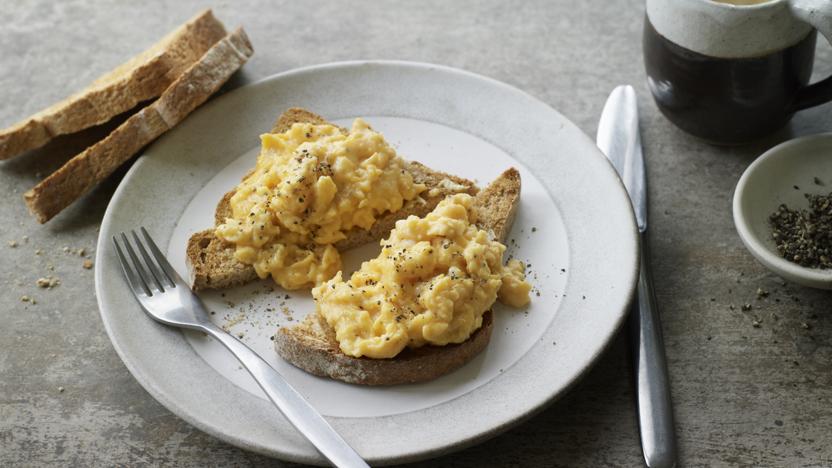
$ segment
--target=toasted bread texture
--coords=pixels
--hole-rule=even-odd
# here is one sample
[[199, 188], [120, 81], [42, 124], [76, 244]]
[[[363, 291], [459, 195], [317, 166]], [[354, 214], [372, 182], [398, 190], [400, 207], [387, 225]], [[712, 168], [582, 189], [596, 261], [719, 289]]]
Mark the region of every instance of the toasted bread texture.
[[115, 116], [134, 108], [141, 102], [157, 97], [212, 46], [226, 35], [225, 26], [215, 18], [210, 10], [206, 10], [179, 27], [148, 49], [99, 78], [81, 91], [0, 132], [0, 159], [7, 159], [28, 150], [42, 146], [58, 135], [72, 133], [106, 122]]
[[104, 139], [72, 158], [62, 167], [24, 194], [24, 198], [32, 214], [42, 223], [46, 222], [109, 175], [146, 145], [177, 124], [212, 95], [246, 62], [254, 51], [243, 29], [238, 29], [215, 43], [191, 66], [187, 69], [151, 104], [132, 116]]
[[475, 357], [488, 345], [493, 329], [493, 312], [489, 310], [483, 316], [482, 326], [474, 332], [470, 338], [462, 343], [443, 346], [425, 346], [413, 349], [407, 348], [392, 359], [353, 358], [341, 352], [333, 330], [319, 314], [312, 312], [296, 327], [280, 329], [275, 336], [275, 346], [279, 355], [288, 362], [314, 375], [327, 377], [349, 383], [367, 385], [390, 385], [430, 381], [460, 367]]
[[[312, 374], [355, 384], [370, 385], [389, 385], [429, 381], [458, 368], [468, 362], [483, 350], [490, 340], [493, 326], [493, 311], [487, 311], [483, 317], [483, 325], [463, 343], [443, 346], [426, 346], [415, 349], [406, 349], [392, 359], [357, 358], [345, 355], [340, 349], [334, 331], [318, 313], [312, 312], [297, 327], [279, 329], [274, 338], [276, 352], [289, 363]], [[519, 202], [521, 185], [519, 172], [513, 168], [507, 170], [488, 186], [476, 195], [475, 200], [479, 227], [488, 231], [497, 239], [504, 241], [511, 228]]]
[[[477, 188], [473, 182], [459, 177], [433, 170], [417, 162], [407, 162], [407, 168], [416, 183], [422, 183], [428, 186], [422, 197], [405, 202], [401, 210], [380, 215], [369, 231], [357, 227], [347, 232], [346, 238], [336, 243], [335, 247], [339, 250], [344, 250], [379, 240], [389, 234], [397, 221], [411, 215], [423, 216], [433, 210], [440, 201], [450, 194], [463, 192], [473, 195], [477, 193]], [[234, 255], [236, 249], [234, 245], [219, 238], [214, 233], [214, 229], [208, 229], [191, 235], [186, 251], [186, 260], [189, 270], [191, 287], [195, 290], [227, 288], [247, 283], [258, 278], [253, 267], [237, 261]], [[275, 123], [272, 132], [279, 133], [286, 131], [295, 123], [311, 123], [320, 124], [327, 123], [323, 118], [309, 111], [298, 108], [291, 108], [282, 114]], [[222, 224], [231, 214], [229, 199], [236, 193], [232, 190], [224, 195], [215, 210], [215, 225]]]

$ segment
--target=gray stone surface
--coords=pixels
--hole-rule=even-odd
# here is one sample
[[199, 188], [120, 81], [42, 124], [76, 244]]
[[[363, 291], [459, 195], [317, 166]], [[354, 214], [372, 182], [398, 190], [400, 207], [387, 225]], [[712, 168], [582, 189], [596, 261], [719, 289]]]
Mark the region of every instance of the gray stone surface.
[[[829, 293], [783, 284], [750, 257], [734, 231], [730, 206], [734, 186], [743, 169], [763, 150], [790, 137], [832, 129], [828, 106], [802, 112], [785, 131], [753, 146], [734, 148], [711, 147], [678, 131], [658, 113], [646, 90], [640, 47], [643, 6], [641, 0], [554, 1], [504, 2], [320, 2], [219, 1], [211, 5], [227, 25], [244, 24], [256, 48], [255, 56], [228, 87], [234, 87], [290, 68], [336, 60], [378, 58], [434, 62], [471, 70], [517, 86], [548, 102], [592, 136], [607, 93], [618, 83], [633, 83], [639, 92], [650, 188], [657, 296], [663, 315], [682, 466], [832, 466], [832, 303]], [[83, 258], [62, 248], [84, 248], [94, 256], [98, 223], [123, 170], [47, 225], [39, 226], [27, 213], [20, 196], [41, 177], [102, 134], [101, 130], [60, 139], [46, 148], [0, 164], [0, 285], [0, 465], [278, 465], [282, 463], [231, 447], [191, 427], [158, 404], [136, 383], [114, 352], [100, 322], [93, 290], [93, 272], [82, 268]], [[208, 3], [193, 1], [110, 2], [29, 0], [5, 3], [0, 10], [0, 124], [6, 126], [68, 94], [149, 44]], [[570, 394], [536, 417], [489, 442], [419, 466], [637, 466], [640, 458], [625, 340], [619, 336], [594, 369]], [[832, 72], [832, 53], [821, 43], [816, 75]], [[61, 284], [50, 291], [36, 287], [36, 279], [49, 275], [61, 278]], [[772, 292], [764, 301], [755, 297], [758, 286]], [[20, 302], [22, 294], [36, 298], [36, 305]], [[739, 310], [742, 303], [754, 305], [749, 313]]]

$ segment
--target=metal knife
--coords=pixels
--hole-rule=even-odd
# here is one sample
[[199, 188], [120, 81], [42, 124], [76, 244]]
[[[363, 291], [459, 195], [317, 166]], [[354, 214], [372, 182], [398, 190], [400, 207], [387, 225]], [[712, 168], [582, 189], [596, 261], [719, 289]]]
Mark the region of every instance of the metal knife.
[[640, 269], [637, 294], [629, 318], [630, 341], [633, 357], [640, 435], [645, 464], [651, 468], [673, 467], [676, 463], [676, 447], [671, 400], [665, 354], [661, 333], [661, 328], [649, 266], [649, 245], [647, 231], [647, 199], [646, 176], [640, 137], [636, 93], [630, 85], [622, 85], [613, 90], [604, 107], [599, 124], [596, 141], [597, 145], [612, 163], [624, 184], [631, 199], [640, 236]]

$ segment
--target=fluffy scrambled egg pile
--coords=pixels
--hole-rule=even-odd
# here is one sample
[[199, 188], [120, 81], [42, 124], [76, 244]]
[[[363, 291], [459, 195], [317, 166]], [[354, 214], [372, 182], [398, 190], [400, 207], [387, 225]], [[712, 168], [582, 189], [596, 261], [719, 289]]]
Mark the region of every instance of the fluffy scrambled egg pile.
[[444, 200], [424, 218], [414, 216], [398, 221], [389, 238], [381, 241], [382, 251], [377, 258], [363, 263], [360, 269], [345, 282], [340, 272], [327, 282], [312, 290], [318, 311], [334, 329], [341, 349], [347, 355], [356, 357], [385, 358], [394, 357], [405, 348], [464, 342], [482, 325], [483, 315], [498, 298], [506, 304], [517, 307], [528, 304], [531, 285], [524, 280], [524, 265], [515, 259], [503, 267], [502, 256], [506, 247], [477, 226], [472, 196], [465, 194], [457, 194]]
[[380, 213], [400, 210], [406, 200], [415, 199], [426, 187], [414, 182], [403, 161], [389, 144], [363, 120], [356, 118], [349, 133], [342, 133], [337, 126], [296, 123], [285, 133], [261, 135], [262, 146], [255, 169], [238, 187], [230, 202], [232, 216], [216, 229], [217, 236], [236, 245], [235, 257], [242, 263], [251, 264], [261, 278], [271, 277], [283, 288], [292, 290], [311, 287], [332, 278], [341, 268], [341, 257], [332, 244], [346, 237], [345, 232], [355, 227], [369, 230]]

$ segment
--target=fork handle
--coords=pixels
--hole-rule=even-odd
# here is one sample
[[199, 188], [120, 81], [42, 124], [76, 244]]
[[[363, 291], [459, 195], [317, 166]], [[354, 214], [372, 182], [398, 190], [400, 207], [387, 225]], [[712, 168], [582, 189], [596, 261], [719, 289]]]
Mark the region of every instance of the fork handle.
[[240, 341], [210, 322], [203, 325], [204, 330], [225, 346], [248, 371], [272, 402], [291, 423], [336, 467], [369, 467], [366, 463], [309, 403], [282, 376], [257, 354]]

